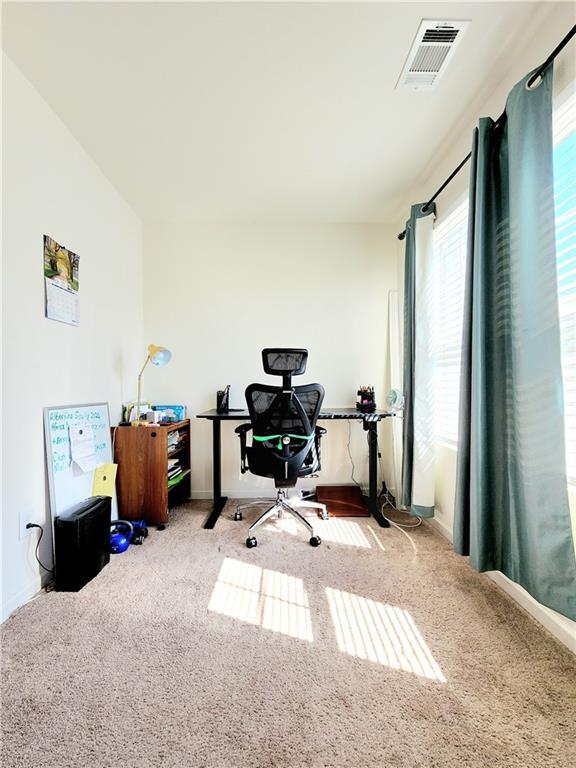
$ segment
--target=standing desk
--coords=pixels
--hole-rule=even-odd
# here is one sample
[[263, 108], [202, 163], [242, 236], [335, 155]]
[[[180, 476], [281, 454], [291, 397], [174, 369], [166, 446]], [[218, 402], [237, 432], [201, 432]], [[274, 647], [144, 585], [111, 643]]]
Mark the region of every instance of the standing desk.
[[[389, 523], [381, 513], [378, 502], [377, 472], [378, 462], [377, 429], [378, 423], [385, 418], [395, 416], [394, 412], [378, 410], [370, 414], [365, 414], [353, 408], [322, 408], [318, 420], [345, 419], [362, 420], [364, 429], [368, 434], [369, 458], [369, 487], [368, 510], [381, 527], [389, 527]], [[213, 409], [195, 415], [196, 417], [206, 419], [212, 422], [213, 434], [213, 507], [203, 527], [207, 529], [213, 529], [228, 499], [221, 493], [221, 421], [249, 421], [250, 417], [247, 410], [219, 413]]]

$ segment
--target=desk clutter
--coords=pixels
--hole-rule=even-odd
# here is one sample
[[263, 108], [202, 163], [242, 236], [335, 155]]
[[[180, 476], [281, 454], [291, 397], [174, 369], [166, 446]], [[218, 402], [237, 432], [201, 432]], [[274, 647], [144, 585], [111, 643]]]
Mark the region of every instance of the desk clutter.
[[176, 405], [156, 404], [146, 401], [141, 401], [139, 410], [137, 402], [131, 402], [126, 404], [123, 409], [123, 424], [139, 422], [146, 424], [156, 424], [175, 423], [186, 419], [186, 406], [182, 404]]

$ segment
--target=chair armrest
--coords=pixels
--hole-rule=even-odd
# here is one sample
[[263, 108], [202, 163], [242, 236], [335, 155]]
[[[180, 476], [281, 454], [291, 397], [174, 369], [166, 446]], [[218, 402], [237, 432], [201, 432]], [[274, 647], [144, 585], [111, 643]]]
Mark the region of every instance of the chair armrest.
[[243, 474], [247, 472], [248, 468], [246, 464], [246, 436], [248, 432], [252, 430], [252, 425], [249, 423], [244, 423], [239, 426], [235, 429], [235, 433], [239, 436], [240, 440], [241, 450], [241, 473]]

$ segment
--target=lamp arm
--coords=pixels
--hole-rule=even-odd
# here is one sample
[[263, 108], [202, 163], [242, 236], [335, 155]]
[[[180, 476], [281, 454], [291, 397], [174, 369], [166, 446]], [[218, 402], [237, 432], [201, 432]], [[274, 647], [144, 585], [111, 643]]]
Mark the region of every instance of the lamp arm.
[[147, 355], [146, 359], [142, 367], [138, 376], [137, 397], [137, 403], [136, 424], [139, 425], [141, 412], [140, 410], [141, 392], [141, 381], [142, 375], [147, 365], [150, 360], [150, 355]]
[[150, 361], [150, 355], [148, 355], [140, 371], [139, 376], [138, 378], [140, 379], [147, 365]]

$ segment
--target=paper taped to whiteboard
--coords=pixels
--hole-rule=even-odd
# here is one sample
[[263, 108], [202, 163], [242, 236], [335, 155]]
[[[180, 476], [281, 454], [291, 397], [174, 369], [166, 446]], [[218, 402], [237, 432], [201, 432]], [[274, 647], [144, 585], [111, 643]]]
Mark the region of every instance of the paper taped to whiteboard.
[[92, 471], [101, 463], [96, 454], [95, 438], [93, 428], [88, 424], [79, 424], [77, 425], [69, 425], [70, 452], [72, 461], [84, 472]]

